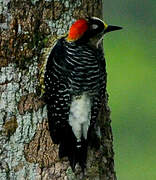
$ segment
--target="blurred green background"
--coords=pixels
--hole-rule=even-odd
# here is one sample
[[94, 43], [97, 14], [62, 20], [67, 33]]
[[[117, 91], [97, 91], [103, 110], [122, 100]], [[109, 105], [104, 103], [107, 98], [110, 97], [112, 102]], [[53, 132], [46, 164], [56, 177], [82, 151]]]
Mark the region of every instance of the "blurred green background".
[[156, 0], [110, 0], [104, 0], [104, 18], [106, 23], [121, 26], [124, 28], [122, 31], [114, 32], [106, 35], [104, 41], [105, 54], [107, 66], [108, 80], [107, 88], [109, 93], [109, 103], [112, 112], [111, 114], [114, 139], [115, 163], [115, 167], [117, 174], [118, 180], [156, 180], [156, 100], [155, 96], [156, 92], [156, 34]]

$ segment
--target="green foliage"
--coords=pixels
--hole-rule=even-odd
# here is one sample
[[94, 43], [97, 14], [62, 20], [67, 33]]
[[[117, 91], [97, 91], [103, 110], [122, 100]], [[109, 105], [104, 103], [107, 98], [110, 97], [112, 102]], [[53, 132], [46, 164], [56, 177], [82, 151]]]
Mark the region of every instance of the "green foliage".
[[[119, 180], [156, 180], [156, 175], [155, 167], [156, 161], [156, 135], [155, 131], [156, 125], [156, 100], [155, 95], [156, 91], [155, 74], [156, 64], [155, 60], [156, 56], [155, 47], [155, 30], [156, 24], [152, 24], [151, 27], [142, 21], [143, 22], [137, 21], [133, 18], [130, 19], [132, 11], [127, 11], [127, 16], [122, 17], [119, 10], [118, 18], [113, 16], [111, 23], [116, 25], [120, 25], [124, 27], [123, 31], [113, 32], [107, 35], [104, 40], [105, 54], [107, 66], [108, 78], [108, 83], [107, 87], [110, 97], [109, 102], [112, 112], [111, 116], [114, 136], [115, 161], [117, 174]], [[146, 11], [145, 13], [144, 20], [149, 15]], [[112, 12], [106, 11], [105, 15], [107, 18], [107, 13], [111, 14]], [[136, 19], [139, 19], [137, 15], [139, 12], [135, 13]], [[156, 18], [156, 15], [149, 20], [152, 22], [152, 18]], [[126, 10], [128, 10], [130, 5], [129, 3]], [[127, 5], [122, 3], [122, 6]], [[150, 0], [148, 4], [153, 1]], [[107, 3], [105, 3], [106, 7]]]

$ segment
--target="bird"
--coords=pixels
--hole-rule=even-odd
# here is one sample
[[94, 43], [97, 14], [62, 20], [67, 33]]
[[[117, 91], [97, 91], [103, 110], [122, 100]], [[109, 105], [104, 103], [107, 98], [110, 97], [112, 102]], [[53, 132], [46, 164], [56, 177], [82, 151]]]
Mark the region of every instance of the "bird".
[[59, 158], [67, 157], [74, 172], [77, 162], [84, 172], [85, 167], [86, 169], [87, 153], [88, 147], [96, 143], [94, 137], [90, 136], [94, 132], [96, 128], [97, 119], [102, 102], [105, 96], [106, 84], [106, 65], [102, 46], [101, 45], [104, 35], [109, 32], [122, 29], [121, 27], [117, 26], [107, 25], [104, 21], [97, 17], [88, 17], [84, 18], [81, 18], [75, 21], [70, 27], [67, 35], [58, 39], [51, 51], [47, 61], [44, 77], [45, 89], [45, 101], [47, 105], [47, 112], [50, 135], [54, 144], [59, 144]]

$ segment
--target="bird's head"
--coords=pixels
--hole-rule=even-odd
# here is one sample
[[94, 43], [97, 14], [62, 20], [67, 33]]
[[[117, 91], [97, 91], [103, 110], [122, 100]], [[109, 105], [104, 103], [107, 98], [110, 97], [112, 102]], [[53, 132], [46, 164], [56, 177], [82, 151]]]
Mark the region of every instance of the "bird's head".
[[104, 35], [105, 34], [109, 32], [122, 29], [121, 27], [117, 26], [108, 25], [103, 21], [100, 19], [96, 17], [90, 17], [92, 18], [80, 19], [73, 23], [69, 30], [67, 38], [68, 43], [69, 42], [73, 42], [80, 41], [84, 43], [84, 42], [88, 42], [92, 39], [96, 39], [95, 42], [95, 44], [98, 43], [98, 42]]

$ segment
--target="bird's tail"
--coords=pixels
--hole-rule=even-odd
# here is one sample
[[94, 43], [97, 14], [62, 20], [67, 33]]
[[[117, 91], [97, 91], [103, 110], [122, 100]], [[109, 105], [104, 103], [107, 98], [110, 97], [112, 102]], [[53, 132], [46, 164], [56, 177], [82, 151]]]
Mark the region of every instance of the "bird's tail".
[[66, 139], [66, 141], [64, 137], [64, 139], [61, 143], [60, 141], [59, 152], [59, 157], [61, 158], [67, 156], [68, 158], [73, 171], [75, 170], [75, 167], [78, 162], [79, 164], [82, 169], [83, 172], [86, 166], [87, 152], [88, 142], [84, 139], [82, 138], [81, 142], [77, 142], [75, 136], [73, 135], [72, 139], [70, 134], [70, 142], [69, 139]]
[[76, 149], [77, 153], [76, 155], [77, 161], [81, 167], [83, 171], [86, 166], [86, 162], [87, 156], [88, 143], [86, 139], [85, 141], [84, 137], [81, 141], [82, 142], [77, 143]]
[[55, 121], [51, 121], [53, 120], [49, 121], [50, 134], [52, 139], [55, 144], [59, 144], [59, 158], [68, 157], [69, 161], [73, 171], [75, 170], [75, 167], [78, 162], [81, 167], [83, 171], [86, 166], [87, 153], [88, 141], [86, 140], [82, 137], [80, 142], [77, 142], [77, 139], [74, 134], [70, 125], [68, 124], [67, 123], [64, 127], [62, 124], [62, 122], [60, 126], [57, 125], [57, 122], [55, 125]]

